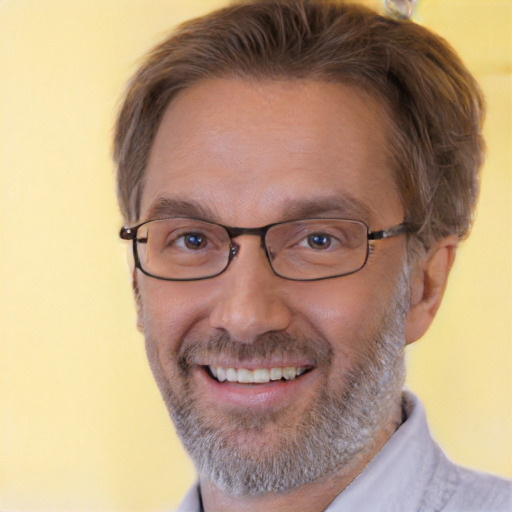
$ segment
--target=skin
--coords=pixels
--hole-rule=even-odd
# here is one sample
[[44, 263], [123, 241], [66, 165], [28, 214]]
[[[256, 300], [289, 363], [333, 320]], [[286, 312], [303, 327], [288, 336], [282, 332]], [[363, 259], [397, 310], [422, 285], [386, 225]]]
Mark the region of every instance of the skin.
[[[348, 86], [310, 81], [252, 81], [219, 79], [203, 82], [180, 93], [168, 107], [151, 150], [141, 204], [141, 221], [176, 214], [195, 216], [230, 226], [254, 227], [306, 216], [351, 218], [365, 221], [371, 230], [380, 230], [401, 223], [405, 215], [392, 175], [386, 141], [386, 114], [379, 104], [364, 93]], [[314, 403], [324, 385], [333, 390], [345, 387], [348, 373], [363, 362], [389, 305], [407, 260], [405, 235], [376, 242], [366, 266], [354, 275], [314, 282], [287, 281], [274, 275], [256, 237], [244, 236], [236, 239], [242, 249], [224, 273], [209, 280], [190, 282], [165, 282], [134, 271], [134, 283], [139, 311], [139, 326], [145, 333], [149, 361], [161, 389], [170, 388], [183, 393], [185, 380], [200, 409], [219, 425], [228, 421], [231, 402], [211, 387], [201, 368], [191, 368], [186, 377], [178, 377], [177, 357], [189, 340], [227, 334], [240, 345], [252, 345], [268, 333], [285, 333], [320, 339], [332, 349], [331, 364], [313, 369], [307, 376], [307, 384], [276, 401], [270, 401], [266, 395], [253, 395], [252, 406], [238, 405], [240, 412], [274, 413], [279, 422], [267, 425], [261, 432], [241, 432], [229, 441], [242, 444], [249, 450], [276, 449], [278, 428], [292, 428]], [[335, 475], [283, 493], [248, 498], [227, 496], [199, 474], [205, 510], [290, 510], [300, 503], [303, 510], [322, 511], [362, 470], [395, 431], [401, 416], [399, 397], [391, 405], [371, 444]], [[403, 328], [405, 344], [422, 336], [435, 315], [455, 253], [457, 238], [451, 236], [438, 242], [428, 253], [414, 262], [409, 285], [410, 308]], [[172, 210], [154, 207], [163, 199], [173, 199]]]

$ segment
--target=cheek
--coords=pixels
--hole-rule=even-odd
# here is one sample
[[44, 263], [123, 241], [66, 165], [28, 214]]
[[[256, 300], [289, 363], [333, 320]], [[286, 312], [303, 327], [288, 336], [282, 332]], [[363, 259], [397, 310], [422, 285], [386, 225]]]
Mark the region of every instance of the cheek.
[[142, 325], [145, 335], [150, 338], [152, 343], [164, 344], [168, 345], [173, 349], [177, 349], [181, 340], [186, 336], [190, 334], [192, 330], [207, 322], [207, 313], [209, 297], [208, 286], [208, 281], [187, 282], [173, 282], [159, 280], [139, 275], [140, 306]]
[[386, 310], [389, 299], [384, 291], [387, 286], [383, 283], [379, 288], [378, 294], [370, 279], [365, 280], [363, 276], [355, 274], [351, 276], [346, 276], [337, 280], [319, 281], [296, 291], [293, 295], [299, 298], [297, 302], [296, 311], [316, 332], [330, 343], [334, 351], [340, 356], [353, 358], [369, 345], [379, 327], [380, 321]]
[[197, 289], [196, 283], [181, 283], [158, 280], [138, 274], [139, 300], [139, 323], [145, 338], [145, 347], [148, 360], [154, 376], [163, 395], [168, 396], [170, 392], [169, 385], [177, 389], [183, 385], [182, 379], [179, 378], [178, 357], [182, 341], [191, 331], [194, 327], [202, 324], [204, 318], [205, 292]]

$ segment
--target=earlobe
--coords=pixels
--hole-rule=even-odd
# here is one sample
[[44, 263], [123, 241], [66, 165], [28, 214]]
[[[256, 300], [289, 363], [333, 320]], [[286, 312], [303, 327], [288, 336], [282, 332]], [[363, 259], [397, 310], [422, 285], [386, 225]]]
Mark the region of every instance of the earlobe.
[[433, 321], [441, 302], [451, 268], [453, 264], [458, 244], [458, 238], [455, 234], [440, 240], [433, 246], [422, 260], [418, 262], [411, 278], [410, 305], [407, 316], [405, 333], [407, 345], [422, 337]]

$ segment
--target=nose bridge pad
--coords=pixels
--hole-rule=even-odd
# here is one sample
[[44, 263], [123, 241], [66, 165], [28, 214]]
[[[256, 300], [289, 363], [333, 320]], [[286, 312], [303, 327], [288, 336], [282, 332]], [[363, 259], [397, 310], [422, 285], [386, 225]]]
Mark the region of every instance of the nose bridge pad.
[[[266, 231], [261, 233], [243, 233], [246, 234], [250, 234], [254, 235], [259, 236], [260, 240], [260, 247], [263, 251], [268, 262], [273, 272], [271, 260], [271, 256], [269, 252], [268, 248], [266, 244]], [[228, 264], [239, 254], [241, 247], [232, 237], [230, 243], [229, 256], [228, 260]]]
[[229, 261], [230, 261], [238, 254], [240, 249], [240, 245], [235, 242], [232, 240], [231, 239], [230, 246], [229, 257]]

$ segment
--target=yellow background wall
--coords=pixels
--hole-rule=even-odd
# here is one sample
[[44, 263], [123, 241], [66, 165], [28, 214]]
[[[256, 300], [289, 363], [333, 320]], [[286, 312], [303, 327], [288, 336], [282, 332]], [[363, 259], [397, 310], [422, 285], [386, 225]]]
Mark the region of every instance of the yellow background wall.
[[[109, 158], [111, 127], [117, 99], [140, 57], [180, 21], [224, 4], [219, 0], [0, 0], [0, 510], [5, 511], [154, 511], [176, 506], [195, 474], [178, 443], [148, 369], [141, 336], [137, 333], [123, 246], [116, 236], [121, 222], [114, 199], [112, 170]], [[427, 338], [410, 349], [408, 385], [425, 400], [433, 432], [450, 456], [461, 463], [512, 477], [511, 289], [512, 57], [512, 0], [419, 0], [414, 19], [443, 34], [457, 48], [481, 82], [490, 105], [487, 125], [488, 159], [484, 170], [481, 202], [472, 238], [461, 248], [442, 309]]]

